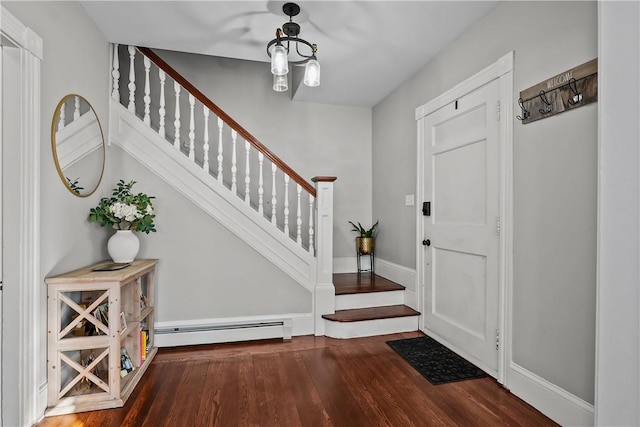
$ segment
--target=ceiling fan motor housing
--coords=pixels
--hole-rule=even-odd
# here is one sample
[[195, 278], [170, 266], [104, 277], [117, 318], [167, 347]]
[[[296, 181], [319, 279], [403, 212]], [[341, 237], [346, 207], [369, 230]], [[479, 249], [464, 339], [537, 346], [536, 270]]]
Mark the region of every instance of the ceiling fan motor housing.
[[283, 23], [282, 29], [285, 35], [289, 37], [296, 37], [299, 35], [300, 31], [300, 26], [296, 23], [292, 22], [288, 22], [284, 24]]
[[284, 13], [291, 18], [294, 16], [297, 16], [300, 12], [300, 8], [297, 4], [290, 2], [289, 3], [285, 3], [282, 8]]

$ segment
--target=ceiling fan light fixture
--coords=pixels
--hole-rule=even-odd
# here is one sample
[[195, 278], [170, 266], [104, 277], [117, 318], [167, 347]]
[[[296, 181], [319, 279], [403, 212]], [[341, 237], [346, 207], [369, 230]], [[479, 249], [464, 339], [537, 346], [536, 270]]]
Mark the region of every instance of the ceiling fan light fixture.
[[288, 90], [288, 80], [287, 75], [274, 75], [273, 78], [273, 90], [277, 92], [284, 92]]
[[[289, 17], [289, 22], [284, 23], [281, 30], [279, 27], [276, 31], [276, 38], [267, 43], [267, 53], [271, 60], [271, 72], [274, 76], [273, 90], [278, 91], [284, 91], [288, 89], [286, 76], [289, 70], [289, 64], [300, 66], [305, 65], [304, 77], [303, 81], [305, 85], [312, 87], [318, 86], [320, 82], [320, 65], [316, 57], [317, 45], [309, 42], [299, 37], [300, 29], [300, 25], [294, 22], [292, 18], [300, 13], [300, 7], [294, 3], [285, 3], [282, 8], [283, 12]], [[285, 76], [284, 90], [282, 80], [278, 80], [276, 77]]]
[[274, 76], [282, 76], [287, 74], [289, 70], [288, 67], [288, 63], [287, 52], [285, 48], [282, 44], [278, 43], [274, 48], [271, 54], [271, 71]]
[[319, 86], [320, 82], [320, 66], [319, 62], [315, 59], [315, 55], [306, 63], [305, 68], [304, 78], [303, 82], [306, 86], [313, 87]]

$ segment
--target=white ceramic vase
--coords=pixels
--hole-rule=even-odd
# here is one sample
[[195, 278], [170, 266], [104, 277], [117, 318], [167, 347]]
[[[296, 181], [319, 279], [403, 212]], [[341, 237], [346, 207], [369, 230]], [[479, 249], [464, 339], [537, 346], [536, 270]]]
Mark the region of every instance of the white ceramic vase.
[[134, 260], [138, 253], [140, 245], [138, 237], [130, 230], [118, 230], [108, 239], [107, 249], [110, 256], [115, 263], [126, 263], [131, 262]]

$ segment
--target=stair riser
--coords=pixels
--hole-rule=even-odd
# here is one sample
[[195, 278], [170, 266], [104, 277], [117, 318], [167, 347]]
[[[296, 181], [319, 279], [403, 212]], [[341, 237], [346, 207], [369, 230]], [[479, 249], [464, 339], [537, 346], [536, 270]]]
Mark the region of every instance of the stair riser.
[[397, 290], [399, 291], [376, 292], [341, 295], [336, 295], [335, 306], [336, 310], [354, 309], [381, 306], [400, 305], [405, 303], [404, 291]]
[[349, 322], [338, 322], [330, 321], [325, 319], [325, 335], [330, 337], [343, 339], [350, 338], [363, 337], [415, 331], [419, 330], [419, 316], [408, 316], [406, 317], [389, 318], [363, 321]]

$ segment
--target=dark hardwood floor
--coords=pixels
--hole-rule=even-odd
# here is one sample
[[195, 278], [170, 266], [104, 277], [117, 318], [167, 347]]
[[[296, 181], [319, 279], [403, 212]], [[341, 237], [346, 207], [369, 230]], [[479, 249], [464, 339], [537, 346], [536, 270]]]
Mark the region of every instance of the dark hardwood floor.
[[38, 426], [101, 426], [310, 426], [342, 426], [346, 427], [393, 426], [548, 426], [556, 424], [497, 384], [496, 380], [485, 378], [433, 386], [391, 349], [385, 341], [423, 335], [415, 332], [375, 337], [341, 340], [314, 336], [296, 337], [289, 341], [280, 340], [161, 349], [137, 388], [123, 408], [45, 418]]

